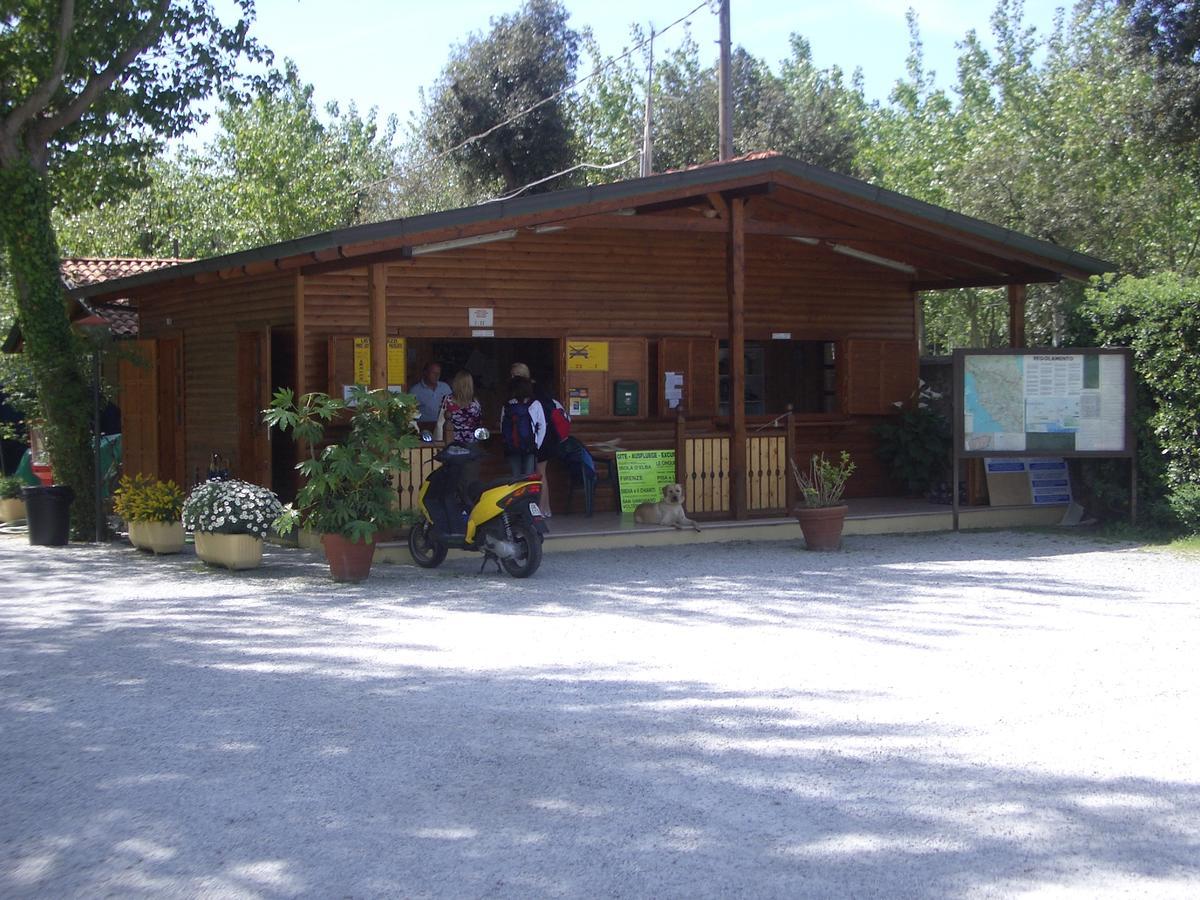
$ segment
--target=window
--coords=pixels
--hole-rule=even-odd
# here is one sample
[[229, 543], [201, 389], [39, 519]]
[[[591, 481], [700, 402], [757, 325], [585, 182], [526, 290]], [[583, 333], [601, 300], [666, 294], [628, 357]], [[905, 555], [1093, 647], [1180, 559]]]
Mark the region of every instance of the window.
[[[837, 411], [836, 343], [832, 341], [806, 340], [773, 340], [769, 341], [746, 341], [744, 347], [745, 371], [745, 402], [747, 415], [772, 415], [785, 412], [789, 402], [796, 413], [825, 413]], [[719, 414], [729, 416], [729, 356], [727, 340], [719, 343]]]

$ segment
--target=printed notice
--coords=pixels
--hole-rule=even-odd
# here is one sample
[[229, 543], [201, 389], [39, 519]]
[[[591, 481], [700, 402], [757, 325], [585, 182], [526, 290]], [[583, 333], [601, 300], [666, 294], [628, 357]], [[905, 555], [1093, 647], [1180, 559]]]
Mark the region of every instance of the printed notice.
[[1125, 360], [1120, 355], [1099, 355], [1094, 378], [1095, 387], [1086, 388], [1081, 393], [1080, 410], [1080, 425], [1076, 440], [1076, 449], [1083, 451], [1116, 451], [1125, 450], [1126, 426], [1126, 408]]

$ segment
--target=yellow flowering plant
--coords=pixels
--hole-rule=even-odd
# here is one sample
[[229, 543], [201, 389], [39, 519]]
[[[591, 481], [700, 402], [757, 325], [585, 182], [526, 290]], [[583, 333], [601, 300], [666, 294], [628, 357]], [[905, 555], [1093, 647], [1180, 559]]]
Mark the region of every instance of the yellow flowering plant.
[[172, 481], [162, 481], [149, 475], [123, 475], [114, 498], [114, 511], [127, 522], [164, 522], [168, 523], [180, 521], [184, 498], [182, 490]]

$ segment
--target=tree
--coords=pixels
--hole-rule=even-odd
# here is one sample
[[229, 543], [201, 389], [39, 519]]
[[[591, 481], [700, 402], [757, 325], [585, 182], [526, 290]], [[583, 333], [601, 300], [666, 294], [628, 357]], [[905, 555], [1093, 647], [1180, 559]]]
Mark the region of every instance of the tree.
[[[425, 111], [425, 129], [429, 145], [438, 153], [447, 152], [477, 135], [487, 134], [454, 151], [453, 156], [465, 180], [476, 190], [491, 191], [498, 187], [507, 193], [570, 167], [575, 161], [575, 146], [565, 97], [555, 97], [573, 83], [578, 56], [579, 35], [567, 25], [568, 11], [557, 0], [527, 0], [517, 13], [492, 19], [488, 36], [473, 35], [455, 49], [434, 88]], [[538, 107], [509, 123], [507, 119], [539, 103]], [[560, 182], [541, 189], [560, 187]]]
[[379, 184], [394, 171], [394, 120], [379, 128], [373, 110], [363, 117], [352, 103], [344, 113], [335, 102], [328, 105], [322, 118], [314, 107], [312, 86], [303, 82], [294, 64], [287, 60], [283, 73], [275, 73], [252, 98], [233, 98], [216, 114], [221, 127], [206, 147], [152, 160], [148, 185], [104, 206], [58, 217], [58, 227], [63, 246], [74, 255], [106, 255], [207, 256], [225, 253], [357, 224], [373, 211], [377, 196], [364, 188]]
[[[6, 74], [0, 86], [0, 232], [15, 288], [17, 313], [38, 390], [46, 436], [57, 478], [84, 497], [90, 496], [92, 481], [89, 448], [89, 398], [67, 318], [59, 272], [59, 252], [50, 212], [56, 199], [90, 200], [112, 193], [138, 176], [138, 164], [158, 147], [161, 140], [185, 133], [200, 115], [191, 104], [232, 82], [238, 57], [264, 59], [266, 52], [247, 36], [253, 0], [236, 0], [242, 17], [230, 27], [223, 24], [207, 0], [96, 0], [77, 10], [74, 0], [62, 0], [56, 9], [38, 0], [12, 0], [0, 22], [0, 70]], [[87, 535], [92, 529], [90, 503], [75, 504], [75, 533]]]
[[1129, 38], [1137, 51], [1148, 55], [1155, 61], [1156, 101], [1149, 109], [1150, 114], [1149, 127], [1171, 142], [1182, 145], [1200, 139], [1200, 0], [1122, 0], [1122, 4], [1128, 11]]

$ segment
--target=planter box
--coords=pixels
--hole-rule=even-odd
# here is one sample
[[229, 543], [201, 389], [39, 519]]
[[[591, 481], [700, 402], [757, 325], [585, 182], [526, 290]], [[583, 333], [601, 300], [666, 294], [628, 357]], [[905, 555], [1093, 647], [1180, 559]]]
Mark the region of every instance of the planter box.
[[800, 525], [807, 549], [817, 551], [835, 551], [841, 548], [844, 521], [849, 508], [844, 505], [833, 507], [797, 507], [793, 512]]
[[324, 547], [322, 541], [322, 536], [319, 532], [306, 528], [300, 528], [297, 533], [297, 544], [299, 548], [307, 550], [315, 550], [324, 553]]
[[27, 518], [24, 500], [17, 498], [10, 499], [0, 500], [0, 524], [19, 520], [23, 520]]
[[262, 564], [263, 540], [252, 535], [240, 534], [232, 535], [198, 532], [194, 535], [197, 556], [206, 563], [234, 570], [254, 568]]
[[185, 541], [184, 529], [181, 522], [130, 522], [129, 527], [129, 539], [136, 548], [159, 554], [173, 554], [181, 552]]

